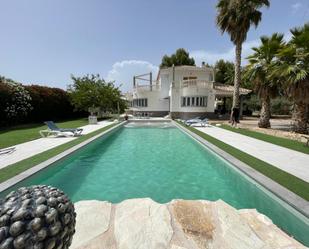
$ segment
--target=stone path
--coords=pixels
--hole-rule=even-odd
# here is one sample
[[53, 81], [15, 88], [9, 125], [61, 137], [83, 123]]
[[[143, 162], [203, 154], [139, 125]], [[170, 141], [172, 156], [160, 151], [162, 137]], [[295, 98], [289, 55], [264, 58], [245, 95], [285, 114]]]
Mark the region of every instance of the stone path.
[[197, 129], [209, 135], [253, 156], [272, 165], [285, 171], [305, 181], [309, 182], [309, 155], [283, 147], [266, 142], [230, 131], [226, 130], [222, 128], [212, 126], [210, 127], [194, 127]]
[[[41, 138], [20, 144], [13, 146], [17, 149], [13, 153], [0, 155], [0, 169], [5, 167], [43, 152], [73, 140], [78, 137], [49, 137], [47, 138]], [[90, 133], [94, 131], [102, 128], [112, 123], [113, 122], [107, 121], [102, 121], [95, 125], [90, 125], [82, 126], [83, 130], [82, 135]]]
[[215, 202], [198, 200], [196, 201], [174, 200], [166, 204], [159, 204], [150, 199], [134, 199], [126, 200], [118, 204], [113, 204], [103, 201], [81, 201], [74, 204], [77, 215], [76, 220], [76, 231], [70, 249], [193, 249], [212, 248], [237, 249], [304, 249], [305, 247], [274, 225], [270, 219], [253, 209], [237, 210], [220, 200]]

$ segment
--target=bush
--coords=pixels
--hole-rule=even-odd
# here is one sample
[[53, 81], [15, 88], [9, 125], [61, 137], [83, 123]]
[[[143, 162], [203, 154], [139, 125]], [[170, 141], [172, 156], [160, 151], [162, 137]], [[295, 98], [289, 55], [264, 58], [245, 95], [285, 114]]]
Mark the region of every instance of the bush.
[[33, 110], [29, 114], [27, 118], [27, 122], [42, 122], [48, 120], [61, 120], [75, 118], [85, 116], [85, 113], [81, 112], [74, 112], [74, 107], [71, 105], [68, 93], [61, 89], [42, 86], [36, 85], [32, 85], [28, 86], [25, 86], [31, 97], [31, 103]]
[[244, 101], [244, 105], [246, 105], [246, 106], [249, 110], [256, 111], [261, 109], [260, 101], [258, 97], [254, 94], [253, 94], [249, 97], [251, 98], [246, 98]]
[[28, 92], [22, 85], [11, 80], [6, 79], [2, 77], [0, 79], [0, 126], [6, 126], [22, 122], [32, 108], [31, 103], [31, 98]]
[[291, 113], [292, 106], [292, 102], [291, 102], [285, 98], [281, 97], [280, 97], [273, 99], [271, 102], [271, 112], [272, 114], [283, 115], [287, 115]]

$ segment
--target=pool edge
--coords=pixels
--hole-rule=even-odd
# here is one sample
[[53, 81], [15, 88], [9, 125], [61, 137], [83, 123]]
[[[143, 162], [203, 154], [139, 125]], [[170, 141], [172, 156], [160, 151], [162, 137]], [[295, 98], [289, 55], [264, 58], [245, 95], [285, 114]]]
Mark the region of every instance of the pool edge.
[[272, 193], [277, 197], [285, 202], [309, 219], [309, 202], [304, 199], [286, 188], [278, 183], [269, 178], [256, 170], [245, 163], [239, 160], [228, 153], [209, 142], [203, 138], [187, 129], [176, 122], [172, 121], [174, 125], [194, 139], [211, 150], [218, 155], [242, 172], [265, 188]]
[[35, 174], [44, 169], [48, 167], [54, 163], [70, 155], [76, 151], [82, 148], [88, 144], [92, 142], [98, 138], [107, 134], [119, 128], [128, 122], [124, 121], [90, 138], [64, 151], [55, 156], [52, 157], [24, 171], [1, 183], [0, 184], [0, 193], [12, 187], [18, 183]]

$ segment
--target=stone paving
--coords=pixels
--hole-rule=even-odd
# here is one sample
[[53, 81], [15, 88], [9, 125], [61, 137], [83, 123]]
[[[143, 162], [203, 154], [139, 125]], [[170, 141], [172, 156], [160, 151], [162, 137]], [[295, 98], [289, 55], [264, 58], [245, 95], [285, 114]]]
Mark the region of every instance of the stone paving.
[[[55, 137], [41, 138], [13, 146], [11, 146], [17, 148], [13, 153], [0, 155], [0, 169], [6, 167], [10, 165], [38, 154], [66, 143], [73, 140], [78, 137]], [[109, 121], [102, 121], [95, 125], [88, 125], [79, 127], [83, 129], [82, 135], [87, 134], [102, 128], [113, 123]]]
[[253, 156], [272, 165], [285, 171], [305, 181], [309, 182], [309, 155], [283, 147], [266, 142], [230, 131], [220, 128], [213, 126], [208, 127], [194, 127], [197, 129], [219, 140]]
[[270, 219], [253, 209], [238, 210], [220, 200], [215, 202], [200, 200], [193, 201], [175, 200], [165, 204], [159, 204], [148, 198], [143, 199], [129, 199], [117, 204], [112, 204], [105, 201], [81, 201], [74, 204], [77, 213], [76, 222], [76, 231], [70, 249], [169, 249], [200, 249], [204, 248], [215, 249], [291, 249], [299, 249], [306, 248], [301, 244], [274, 225]]

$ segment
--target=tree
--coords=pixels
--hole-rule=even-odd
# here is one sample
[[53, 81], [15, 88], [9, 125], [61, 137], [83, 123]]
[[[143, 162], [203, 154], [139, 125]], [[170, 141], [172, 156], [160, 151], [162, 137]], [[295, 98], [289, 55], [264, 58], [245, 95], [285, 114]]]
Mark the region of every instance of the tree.
[[261, 46], [252, 48], [254, 52], [251, 56], [248, 57], [249, 63], [246, 73], [247, 73], [249, 79], [253, 81], [255, 90], [261, 102], [261, 106], [260, 117], [258, 124], [259, 128], [268, 128], [272, 125], [270, 123], [271, 111], [271, 98], [276, 97], [279, 93], [279, 81], [278, 77], [267, 77], [275, 61], [277, 54], [284, 45], [283, 36], [282, 34], [274, 33], [271, 37], [263, 36], [260, 38], [261, 42]]
[[73, 84], [69, 86], [68, 91], [71, 98], [72, 103], [76, 109], [81, 110], [89, 111], [92, 115], [96, 112], [101, 111], [105, 111], [114, 112], [119, 111], [123, 112], [125, 108], [125, 101], [121, 97], [121, 93], [119, 88], [115, 87], [113, 82], [107, 82], [98, 75], [88, 75], [81, 77], [76, 77], [72, 76]]
[[217, 6], [217, 26], [221, 29], [222, 33], [227, 32], [230, 36], [231, 41], [235, 44], [235, 51], [236, 55], [235, 64], [234, 90], [233, 99], [233, 107], [239, 107], [239, 89], [241, 82], [241, 59], [242, 43], [246, 40], [247, 34], [252, 24], [256, 27], [261, 20], [262, 13], [258, 10], [264, 6], [269, 6], [269, 0], [219, 0]]
[[15, 123], [21, 120], [26, 117], [29, 112], [32, 108], [31, 103], [30, 105], [31, 98], [28, 92], [21, 84], [9, 79], [3, 78], [5, 77], [0, 77], [0, 121], [1, 125], [6, 125]]
[[190, 65], [194, 66], [195, 64], [195, 63], [194, 59], [189, 57], [189, 54], [185, 49], [181, 48], [179, 49], [177, 49], [176, 53], [171, 55], [172, 56], [165, 55], [163, 56], [162, 61], [160, 65], [160, 68], [164, 68], [173, 66], [173, 65], [177, 66], [184, 65]]
[[233, 84], [234, 74], [234, 63], [228, 61], [224, 61], [222, 58], [221, 60], [217, 61], [215, 65], [215, 81], [220, 83], [229, 84], [229, 85]]
[[277, 56], [278, 57], [276, 62], [272, 68], [272, 72], [270, 76], [280, 77], [284, 84], [288, 96], [294, 103], [293, 115], [292, 117], [295, 131], [299, 133], [308, 133], [307, 127], [308, 117], [309, 93], [309, 22], [302, 27], [291, 30], [292, 36], [290, 42], [283, 47], [279, 52]]

